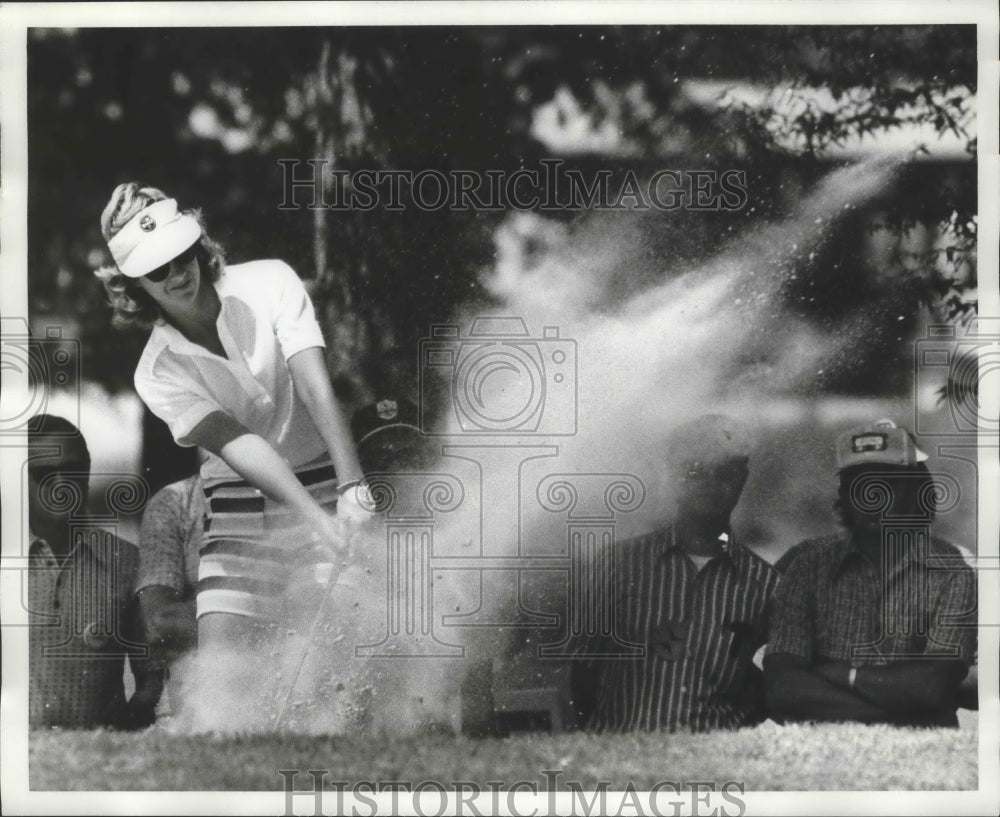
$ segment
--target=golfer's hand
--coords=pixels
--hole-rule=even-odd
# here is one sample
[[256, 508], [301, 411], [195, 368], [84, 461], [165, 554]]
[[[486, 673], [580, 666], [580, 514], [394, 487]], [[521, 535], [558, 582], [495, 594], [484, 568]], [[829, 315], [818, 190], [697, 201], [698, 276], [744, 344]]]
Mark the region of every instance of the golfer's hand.
[[316, 550], [324, 552], [334, 560], [340, 559], [347, 553], [350, 547], [350, 532], [344, 522], [336, 517], [323, 515], [315, 519], [312, 524], [312, 540], [309, 546]]

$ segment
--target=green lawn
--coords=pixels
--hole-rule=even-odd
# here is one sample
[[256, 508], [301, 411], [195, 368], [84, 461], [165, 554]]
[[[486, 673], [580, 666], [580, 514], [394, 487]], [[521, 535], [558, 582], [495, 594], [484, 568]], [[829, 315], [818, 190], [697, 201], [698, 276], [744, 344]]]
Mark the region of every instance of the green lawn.
[[561, 782], [578, 781], [586, 791], [602, 780], [621, 790], [629, 781], [640, 791], [659, 781], [741, 781], [748, 790], [968, 790], [977, 788], [978, 730], [917, 730], [841, 725], [779, 727], [769, 723], [734, 733], [601, 736], [584, 734], [520, 734], [509, 738], [477, 740], [444, 736], [394, 738], [257, 735], [219, 737], [171, 735], [157, 726], [138, 734], [98, 732], [36, 732], [30, 736], [30, 786], [32, 790], [282, 790], [281, 769], [330, 769], [330, 778], [348, 781], [435, 780], [446, 786], [452, 781], [471, 781], [485, 787], [487, 781], [535, 780], [544, 789], [543, 770], [562, 770]]

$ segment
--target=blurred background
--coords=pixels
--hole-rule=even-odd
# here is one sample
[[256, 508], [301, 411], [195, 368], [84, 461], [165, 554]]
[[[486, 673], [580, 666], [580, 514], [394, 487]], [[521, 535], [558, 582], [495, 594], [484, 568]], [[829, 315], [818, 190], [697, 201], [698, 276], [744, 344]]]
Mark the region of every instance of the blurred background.
[[[932, 450], [955, 429], [955, 405], [975, 405], [975, 379], [948, 380], [955, 367], [919, 368], [914, 352], [935, 324], [974, 329], [976, 306], [976, 34], [974, 26], [592, 26], [137, 29], [31, 29], [28, 36], [29, 287], [31, 336], [75, 356], [71, 389], [50, 388], [47, 410], [71, 416], [77, 409], [98, 470], [143, 472], [153, 489], [194, 470], [193, 452], [179, 450], [133, 395], [130, 379], [145, 337], [113, 332], [103, 291], [91, 271], [110, 259], [99, 234], [98, 218], [115, 184], [129, 179], [163, 188], [184, 207], [198, 207], [232, 262], [276, 256], [289, 262], [309, 285], [328, 343], [327, 360], [338, 395], [350, 410], [390, 394], [417, 400], [418, 343], [434, 324], [502, 305], [504, 276], [533, 276], [532, 287], [573, 289], [573, 268], [551, 277], [549, 260], [588, 240], [603, 249], [601, 267], [579, 272], [589, 313], [608, 314], [754, 236], [756, 230], [797, 217], [802, 200], [832, 169], [873, 155], [905, 153], [907, 160], [881, 192], [831, 222], [808, 248], [790, 250], [774, 295], [775, 342], [741, 348], [732, 376], [773, 377], [767, 415], [759, 417], [765, 438], [738, 520], [746, 540], [773, 559], [802, 535], [825, 532], [833, 523], [833, 438], [850, 425], [884, 416], [946, 436], [921, 438]], [[746, 174], [747, 205], [736, 211], [578, 210], [526, 214], [500, 211], [281, 209], [287, 176], [281, 160], [323, 159], [334, 169], [514, 171], [554, 157], [583, 172], [647, 178], [659, 168], [737, 170]], [[940, 533], [975, 549], [975, 456], [968, 453], [934, 461], [967, 488], [957, 509], [941, 518]], [[791, 324], [840, 341], [820, 364], [794, 378], [781, 378], [780, 327]]]

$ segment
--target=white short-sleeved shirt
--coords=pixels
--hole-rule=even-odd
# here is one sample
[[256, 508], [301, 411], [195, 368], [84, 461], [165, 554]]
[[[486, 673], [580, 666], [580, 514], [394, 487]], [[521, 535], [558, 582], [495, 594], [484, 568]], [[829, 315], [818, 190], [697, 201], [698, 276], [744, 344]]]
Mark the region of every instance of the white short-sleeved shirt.
[[[165, 422], [179, 445], [193, 446], [187, 435], [210, 413], [220, 410], [269, 442], [293, 469], [313, 461], [325, 452], [325, 444], [294, 388], [286, 361], [300, 350], [326, 346], [309, 297], [297, 275], [284, 261], [260, 260], [225, 268], [215, 286], [222, 304], [216, 327], [227, 358], [221, 357], [188, 340], [179, 330], [164, 321], [156, 324], [142, 354], [134, 376], [136, 390], [147, 407]], [[207, 487], [215, 482], [239, 478], [223, 460], [210, 452], [201, 469]]]

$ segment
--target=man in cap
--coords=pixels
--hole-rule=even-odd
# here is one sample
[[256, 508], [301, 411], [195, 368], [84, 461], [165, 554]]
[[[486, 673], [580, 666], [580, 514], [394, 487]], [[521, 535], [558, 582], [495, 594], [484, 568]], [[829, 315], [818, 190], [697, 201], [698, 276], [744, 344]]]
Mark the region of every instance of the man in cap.
[[[133, 586], [139, 557], [134, 546], [109, 532], [86, 524], [90, 457], [85, 440], [72, 422], [50, 415], [38, 415], [29, 420], [28, 500], [30, 537], [28, 583], [29, 634], [29, 723], [32, 728], [57, 727], [79, 729], [103, 727], [130, 729], [152, 724], [159, 689], [148, 670]], [[126, 654], [136, 681], [136, 693], [126, 701], [124, 678]]]
[[[763, 642], [766, 631], [765, 611], [779, 579], [776, 570], [735, 538], [730, 519], [749, 474], [750, 443], [743, 427], [731, 417], [707, 414], [681, 426], [672, 433], [664, 452], [664, 463], [673, 491], [673, 503], [666, 525], [648, 534], [613, 546], [595, 566], [598, 571], [611, 569], [612, 615], [601, 615], [600, 621], [612, 620], [618, 645], [605, 634], [589, 647], [589, 661], [574, 661], [574, 694], [586, 728], [611, 731], [739, 728], [763, 720], [764, 702], [760, 674], [752, 659]], [[621, 656], [621, 639], [638, 648], [632, 656]]]
[[937, 726], [956, 726], [956, 694], [975, 654], [975, 576], [957, 548], [929, 534], [937, 497], [933, 479], [911, 434], [887, 419], [842, 433], [836, 445], [839, 486], [838, 508], [845, 530], [840, 534], [801, 543], [787, 562], [775, 601], [764, 668], [769, 713], [778, 721], [852, 721]]

